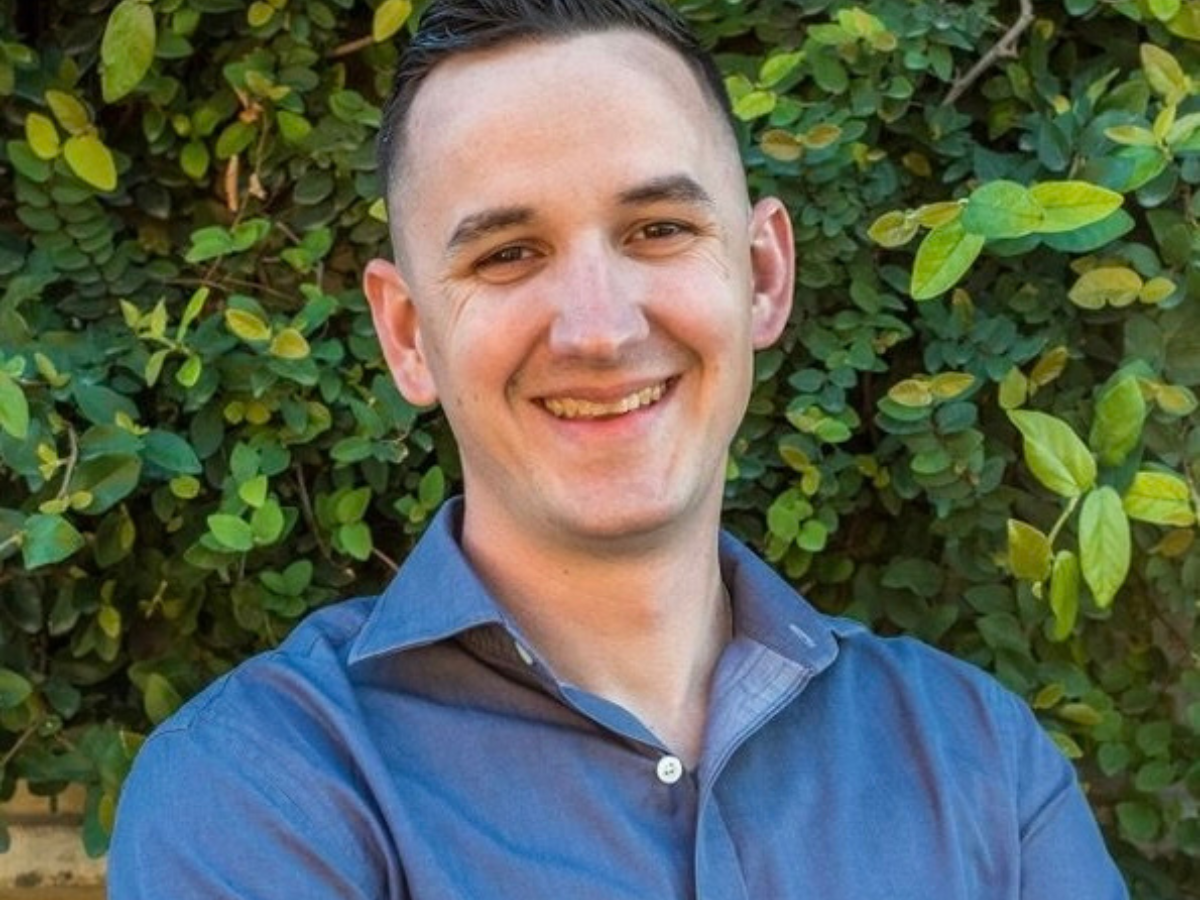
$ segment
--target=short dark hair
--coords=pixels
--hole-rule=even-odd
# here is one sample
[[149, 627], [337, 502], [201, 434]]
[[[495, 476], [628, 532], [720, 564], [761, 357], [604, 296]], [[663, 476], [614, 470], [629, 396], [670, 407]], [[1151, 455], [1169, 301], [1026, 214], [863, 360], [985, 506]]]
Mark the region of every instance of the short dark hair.
[[377, 141], [378, 176], [385, 199], [389, 199], [393, 168], [402, 151], [403, 133], [409, 110], [421, 85], [438, 64], [454, 56], [524, 41], [546, 41], [617, 29], [630, 29], [652, 36], [680, 54], [696, 76], [701, 88], [732, 127], [733, 119], [729, 99], [715, 61], [677, 12], [658, 0], [434, 0], [423, 12], [416, 32], [405, 49], [395, 75], [391, 95], [385, 105]]

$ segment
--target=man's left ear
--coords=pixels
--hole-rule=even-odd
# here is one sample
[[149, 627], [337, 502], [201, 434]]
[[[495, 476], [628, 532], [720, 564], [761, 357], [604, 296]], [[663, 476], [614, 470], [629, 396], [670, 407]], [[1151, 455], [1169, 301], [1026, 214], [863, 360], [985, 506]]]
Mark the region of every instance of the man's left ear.
[[759, 201], [753, 208], [751, 220], [751, 262], [754, 294], [752, 304], [752, 338], [755, 349], [762, 349], [771, 345], [778, 339], [789, 319], [793, 300], [795, 265], [794, 259], [795, 249], [791, 222], [786, 209], [778, 199], [770, 197]]

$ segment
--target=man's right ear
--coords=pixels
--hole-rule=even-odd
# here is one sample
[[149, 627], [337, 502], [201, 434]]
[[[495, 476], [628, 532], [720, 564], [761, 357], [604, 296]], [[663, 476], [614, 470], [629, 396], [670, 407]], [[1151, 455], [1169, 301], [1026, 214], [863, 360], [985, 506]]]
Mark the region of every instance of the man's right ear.
[[437, 391], [425, 353], [418, 313], [405, 280], [393, 263], [382, 259], [373, 259], [366, 266], [363, 277], [363, 288], [370, 307], [376, 332], [387, 363], [400, 393], [411, 403], [417, 406], [429, 406], [437, 402]]

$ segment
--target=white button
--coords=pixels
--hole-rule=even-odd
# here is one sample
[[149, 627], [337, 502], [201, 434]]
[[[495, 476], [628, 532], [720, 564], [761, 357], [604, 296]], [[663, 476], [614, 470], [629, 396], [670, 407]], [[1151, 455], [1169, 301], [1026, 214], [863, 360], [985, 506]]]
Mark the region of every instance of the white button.
[[519, 642], [514, 642], [514, 644], [517, 654], [526, 665], [534, 665], [534, 659], [529, 650], [524, 645]]
[[662, 783], [670, 785], [678, 782], [684, 772], [684, 767], [681, 761], [677, 757], [668, 755], [663, 757], [657, 762], [656, 772], [657, 776]]

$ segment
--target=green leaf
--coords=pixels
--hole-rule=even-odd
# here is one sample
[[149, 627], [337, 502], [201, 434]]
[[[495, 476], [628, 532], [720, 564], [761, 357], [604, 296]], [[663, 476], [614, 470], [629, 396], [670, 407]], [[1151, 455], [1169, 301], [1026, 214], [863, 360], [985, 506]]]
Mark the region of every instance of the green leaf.
[[6, 710], [13, 709], [21, 705], [33, 692], [33, 686], [31, 682], [19, 673], [8, 668], [0, 667], [0, 710]]
[[239, 552], [246, 552], [252, 549], [254, 545], [254, 532], [250, 524], [238, 517], [233, 515], [220, 513], [207, 516], [206, 520], [210, 531], [220, 545], [229, 550]]
[[196, 263], [206, 261], [233, 252], [233, 241], [227, 229], [220, 226], [206, 226], [192, 232], [190, 236], [191, 245], [184, 258], [188, 263]]
[[285, 526], [285, 518], [278, 502], [272, 498], [265, 501], [259, 508], [255, 509], [251, 516], [250, 526], [254, 534], [255, 543], [259, 545], [268, 545], [275, 542], [281, 535]]
[[1049, 539], [1042, 531], [1027, 523], [1010, 518], [1007, 523], [1008, 557], [1009, 569], [1016, 578], [1034, 582], [1042, 582], [1050, 575], [1052, 558], [1052, 547]]
[[280, 133], [286, 142], [295, 144], [301, 141], [311, 133], [313, 127], [306, 118], [301, 115], [285, 110], [277, 110], [276, 118]]
[[1138, 379], [1131, 375], [1126, 375], [1104, 391], [1097, 403], [1088, 443], [1104, 465], [1115, 467], [1120, 465], [1140, 441], [1147, 408]]
[[1030, 191], [1031, 196], [1042, 208], [1044, 215], [1036, 230], [1040, 233], [1054, 233], [1071, 231], [1096, 224], [1104, 220], [1121, 207], [1123, 200], [1122, 194], [1084, 181], [1056, 181], [1034, 185]]
[[1135, 227], [1135, 220], [1122, 208], [1096, 223], [1070, 231], [1048, 234], [1044, 234], [1041, 241], [1044, 245], [1061, 252], [1076, 254], [1088, 253], [1101, 248], [1125, 235]]
[[999, 180], [982, 185], [972, 193], [962, 212], [961, 222], [966, 231], [990, 239], [1009, 239], [1022, 237], [1039, 230], [1043, 220], [1043, 209], [1026, 187], [1011, 181]]
[[143, 458], [170, 473], [187, 474], [196, 474], [202, 471], [202, 466], [194, 450], [188, 442], [181, 437], [165, 430], [156, 429], [149, 432], [144, 438]]
[[1108, 486], [1102, 486], [1088, 493], [1083, 502], [1079, 524], [1080, 546], [1080, 559], [1083, 578], [1090, 588], [1098, 606], [1104, 608], [1110, 606], [1116, 593], [1125, 581], [1131, 560], [1131, 541], [1129, 523], [1120, 497], [1114, 489]]
[[374, 11], [372, 26], [372, 38], [377, 44], [389, 39], [402, 27], [412, 13], [412, 3], [408, 0], [386, 0]]
[[1121, 833], [1128, 839], [1135, 843], [1150, 843], [1157, 837], [1161, 828], [1161, 818], [1156, 808], [1143, 800], [1119, 802], [1116, 806], [1117, 817]]
[[26, 520], [23, 528], [24, 538], [22, 545], [22, 554], [24, 567], [31, 570], [46, 565], [57, 563], [68, 558], [84, 546], [84, 539], [73, 525], [60, 515], [34, 514]]
[[1132, 269], [1122, 266], [1100, 266], [1084, 273], [1070, 289], [1068, 296], [1072, 303], [1084, 309], [1099, 309], [1105, 306], [1123, 307], [1132, 304], [1137, 300], [1144, 285], [1142, 278]]
[[104, 192], [114, 191], [118, 182], [115, 161], [110, 150], [94, 132], [71, 136], [63, 146], [63, 155], [72, 171], [83, 181]]
[[339, 524], [347, 524], [361, 520], [367, 511], [371, 497], [371, 490], [367, 486], [343, 492], [335, 504], [334, 516]]
[[210, 163], [210, 155], [206, 144], [199, 140], [193, 140], [186, 143], [180, 152], [180, 166], [184, 173], [194, 180], [203, 179], [207, 173]]
[[109, 16], [101, 43], [101, 75], [102, 95], [106, 103], [113, 103], [131, 92], [143, 81], [154, 59], [156, 44], [155, 15], [145, 0], [121, 0]]
[[35, 154], [42, 160], [52, 160], [58, 157], [61, 151], [61, 144], [57, 130], [51, 119], [38, 113], [30, 112], [25, 119], [25, 129], [26, 139]]
[[18, 440], [23, 440], [27, 437], [30, 418], [28, 402], [20, 385], [4, 370], [0, 369], [0, 429]]
[[1187, 528], [1196, 523], [1190, 487], [1185, 479], [1174, 473], [1155, 471], [1139, 471], [1134, 477], [1122, 499], [1124, 509], [1129, 517], [1141, 521], [1161, 525]]
[[218, 138], [215, 149], [215, 155], [220, 160], [226, 160], [245, 150], [253, 144], [257, 134], [254, 126], [240, 120], [237, 120], [227, 125]]
[[804, 53], [800, 51], [793, 52], [774, 53], [766, 59], [759, 69], [759, 84], [763, 87], [769, 88], [775, 86], [795, 70], [804, 57]]
[[144, 710], [151, 723], [157, 725], [166, 719], [180, 707], [183, 701], [181, 696], [168, 679], [159, 673], [151, 673], [146, 676], [144, 687], [143, 702]]
[[259, 474], [238, 486], [238, 496], [249, 506], [256, 509], [262, 506], [267, 499], [269, 484], [267, 475]]
[[445, 493], [445, 480], [443, 472], [440, 466], [434, 466], [423, 474], [418, 487], [418, 498], [421, 505], [428, 510], [432, 510], [442, 503]]
[[364, 561], [370, 557], [373, 547], [371, 532], [366, 523], [360, 521], [341, 526], [337, 533], [339, 542], [343, 550], [349, 555], [357, 560]]
[[1039, 482], [1057, 495], [1068, 498], [1080, 496], [1094, 485], [1096, 476], [1096, 463], [1085, 444], [1068, 424], [1053, 416], [1040, 412], [1025, 410], [1010, 410], [1007, 415], [1024, 437], [1023, 450], [1026, 463]]
[[986, 240], [980, 235], [966, 232], [960, 218], [929, 232], [919, 246], [914, 263], [910, 293], [913, 299], [920, 301], [930, 299], [947, 291], [963, 277], [979, 254]]
[[1055, 555], [1050, 576], [1049, 602], [1054, 619], [1054, 626], [1051, 632], [1052, 640], [1061, 642], [1069, 637], [1074, 629], [1078, 614], [1080, 587], [1080, 569], [1078, 559], [1074, 553], [1064, 550]]
[[134, 455], [117, 454], [102, 456], [89, 460], [78, 467], [71, 482], [71, 492], [85, 491], [92, 495], [92, 501], [85, 510], [92, 515], [102, 513], [127, 496], [137, 487], [142, 468], [141, 458]]

